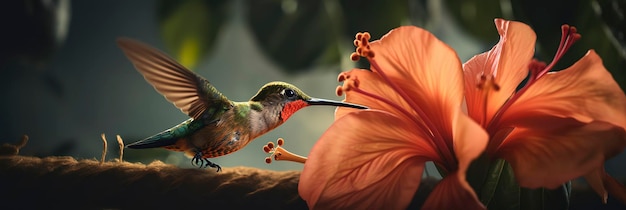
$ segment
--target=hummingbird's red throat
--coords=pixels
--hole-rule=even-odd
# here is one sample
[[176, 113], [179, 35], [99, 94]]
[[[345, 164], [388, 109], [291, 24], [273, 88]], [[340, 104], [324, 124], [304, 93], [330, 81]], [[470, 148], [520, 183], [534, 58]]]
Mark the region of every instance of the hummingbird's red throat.
[[309, 104], [302, 100], [295, 100], [297, 101], [290, 102], [285, 105], [281, 113], [281, 118], [283, 122], [286, 121], [292, 115], [299, 110], [307, 106]]

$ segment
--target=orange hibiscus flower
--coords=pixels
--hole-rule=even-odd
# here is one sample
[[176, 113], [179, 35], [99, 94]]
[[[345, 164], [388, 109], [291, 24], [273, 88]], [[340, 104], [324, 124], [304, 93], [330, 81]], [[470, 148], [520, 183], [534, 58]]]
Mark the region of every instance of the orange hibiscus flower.
[[[532, 188], [542, 187], [553, 188], [577, 177], [584, 176], [590, 184], [606, 201], [608, 189], [613, 195], [626, 202], [623, 186], [605, 173], [603, 165], [605, 160], [618, 154], [626, 147], [626, 96], [603, 65], [599, 56], [592, 50], [569, 68], [556, 72], [550, 72], [553, 66], [580, 36], [574, 27], [563, 25], [562, 30], [562, 40], [553, 61], [547, 65], [532, 59], [536, 35], [530, 27], [519, 22], [496, 19], [495, 24], [500, 36], [500, 42], [490, 50], [474, 57], [463, 65], [465, 77], [465, 91], [468, 114], [485, 128], [490, 136], [486, 152], [493, 158], [501, 158], [510, 163], [520, 186]], [[515, 89], [530, 74], [528, 81], [520, 90]]]
[[[570, 68], [556, 72], [549, 72], [559, 59], [580, 36], [573, 27], [564, 26], [562, 40], [554, 59], [548, 66], [533, 59], [535, 34], [527, 25], [518, 22], [495, 19], [496, 27], [501, 37], [500, 42], [489, 51], [474, 57], [462, 66], [455, 52], [428, 32], [416, 27], [406, 26], [395, 29], [379, 40], [369, 43], [369, 33], [358, 34], [354, 43], [357, 49], [352, 58], [366, 57], [371, 65], [371, 70], [354, 69], [339, 75], [339, 81], [345, 83], [337, 89], [338, 95], [346, 94], [346, 101], [369, 106], [371, 110], [337, 109], [335, 122], [312, 149], [308, 160], [301, 158], [294, 159], [306, 163], [300, 179], [299, 193], [312, 209], [341, 208], [370, 208], [401, 209], [407, 207], [419, 186], [426, 161], [432, 161], [446, 174], [425, 202], [423, 209], [484, 209], [474, 192], [465, 179], [469, 163], [485, 151], [491, 158], [502, 158], [510, 163], [520, 186], [532, 188], [541, 187], [556, 187], [573, 178], [584, 176], [595, 190], [606, 200], [608, 193], [626, 203], [626, 188], [604, 172], [603, 164], [605, 160], [618, 154], [626, 147], [626, 96], [603, 66], [600, 58], [594, 51], [590, 51]], [[529, 78], [522, 88], [517, 88], [525, 77]], [[274, 158], [282, 159], [280, 150]], [[469, 118], [460, 109], [465, 108]]]
[[427, 31], [416, 27], [404, 26], [393, 30], [378, 41], [369, 42], [369, 34], [361, 33], [356, 36], [355, 44], [358, 48], [351, 58], [357, 59], [361, 56], [369, 59], [371, 70], [356, 69], [339, 74], [339, 81], [344, 82], [343, 86], [338, 88], [338, 95], [346, 93], [346, 101], [366, 105], [372, 109], [360, 111], [339, 108], [336, 113], [336, 120], [315, 145], [306, 162], [299, 182], [299, 193], [312, 209], [403, 209], [408, 206], [419, 186], [426, 161], [434, 161], [447, 175], [439, 182], [424, 204], [423, 209], [484, 209], [464, 177], [470, 163], [484, 151], [488, 138], [486, 132], [475, 122], [462, 112], [464, 77], [461, 63], [455, 51]]

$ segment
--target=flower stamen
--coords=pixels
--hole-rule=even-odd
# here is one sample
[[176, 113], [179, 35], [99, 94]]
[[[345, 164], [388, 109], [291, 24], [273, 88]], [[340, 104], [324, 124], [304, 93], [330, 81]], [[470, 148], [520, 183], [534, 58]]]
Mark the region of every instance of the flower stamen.
[[575, 27], [565, 24], [561, 26], [562, 35], [560, 42], [554, 57], [552, 61], [546, 66], [544, 62], [539, 61], [534, 58], [529, 65], [530, 77], [528, 81], [525, 86], [511, 96], [511, 97], [496, 113], [487, 128], [487, 131], [491, 133], [496, 129], [498, 129], [493, 126], [501, 124], [498, 121], [501, 119], [502, 113], [506, 111], [527, 89], [539, 79], [548, 73], [555, 65], [573, 44], [581, 38], [581, 35], [577, 31]]
[[272, 159], [279, 161], [290, 161], [294, 162], [305, 163], [307, 159], [307, 158], [290, 152], [283, 148], [282, 145], [284, 145], [284, 139], [280, 138], [277, 139], [277, 144], [276, 148], [273, 142], [268, 142], [268, 144], [264, 146], [263, 147], [264, 152], [270, 154], [270, 156], [265, 158], [265, 162], [269, 165], [272, 161]]
[[352, 88], [360, 86], [359, 85], [359, 80], [356, 78], [349, 78], [351, 77], [349, 73], [343, 72], [341, 73], [340, 73], [337, 80], [339, 81], [337, 82], [343, 82], [343, 84], [342, 86], [338, 86], [336, 90], [336, 93], [338, 96], [342, 96], [344, 92], [347, 92], [351, 90]]
[[494, 91], [498, 91], [500, 90], [500, 86], [495, 82], [495, 77], [491, 74], [487, 75], [483, 73], [478, 77], [477, 88], [481, 89], [483, 102], [482, 111], [483, 115], [480, 117], [482, 117], [479, 122], [482, 126], [486, 126], [488, 122], [487, 121], [487, 106], [488, 100], [493, 89]]
[[500, 86], [495, 82], [495, 78], [491, 75], [492, 76], [488, 76], [484, 74], [481, 74], [479, 78], [479, 81], [477, 85], [478, 88], [481, 89], [485, 90], [492, 89], [496, 91], [498, 91], [500, 90]]
[[369, 40], [371, 36], [368, 32], [364, 32], [362, 33], [358, 33], [355, 35], [355, 39], [353, 43], [354, 44], [356, 48], [355, 53], [351, 54], [351, 60], [356, 61], [359, 59], [359, 55], [361, 57], [369, 58], [373, 58], [375, 54], [374, 53], [370, 48], [369, 45]]

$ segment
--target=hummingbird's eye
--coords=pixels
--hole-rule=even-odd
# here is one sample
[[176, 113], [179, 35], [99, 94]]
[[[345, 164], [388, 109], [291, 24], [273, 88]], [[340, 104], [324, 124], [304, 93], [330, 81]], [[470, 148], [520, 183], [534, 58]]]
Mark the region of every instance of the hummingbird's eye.
[[289, 98], [292, 98], [296, 96], [296, 93], [291, 89], [285, 89], [283, 92], [284, 95]]

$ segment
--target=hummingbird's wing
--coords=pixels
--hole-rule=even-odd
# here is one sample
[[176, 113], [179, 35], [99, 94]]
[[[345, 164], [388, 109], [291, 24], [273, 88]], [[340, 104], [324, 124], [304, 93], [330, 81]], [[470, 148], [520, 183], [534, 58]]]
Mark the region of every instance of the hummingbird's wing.
[[197, 119], [207, 110], [214, 112], [219, 109], [227, 109], [232, 106], [230, 101], [224, 96], [204, 78], [189, 70], [159, 50], [137, 41], [127, 38], [118, 38], [117, 43], [134, 65], [135, 67], [154, 88], [183, 112], [192, 118]]

